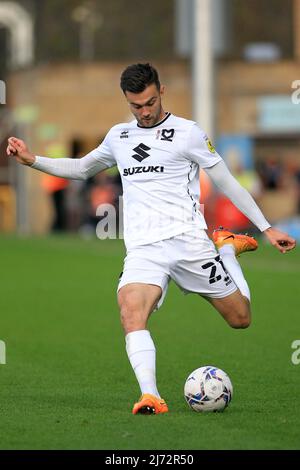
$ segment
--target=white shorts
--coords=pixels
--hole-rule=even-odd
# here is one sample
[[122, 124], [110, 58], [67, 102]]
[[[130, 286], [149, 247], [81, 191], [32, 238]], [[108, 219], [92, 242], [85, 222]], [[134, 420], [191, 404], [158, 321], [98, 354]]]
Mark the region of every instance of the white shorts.
[[138, 246], [128, 251], [124, 263], [124, 268], [119, 281], [118, 290], [127, 284], [134, 283], [141, 283], [159, 285], [162, 290], [162, 295], [158, 303], [157, 308], [162, 305], [171, 278], [185, 294], [195, 293], [212, 298], [223, 298], [236, 291], [237, 287], [223, 265], [222, 261], [213, 244], [203, 229], [198, 229], [171, 238], [147, 245]]

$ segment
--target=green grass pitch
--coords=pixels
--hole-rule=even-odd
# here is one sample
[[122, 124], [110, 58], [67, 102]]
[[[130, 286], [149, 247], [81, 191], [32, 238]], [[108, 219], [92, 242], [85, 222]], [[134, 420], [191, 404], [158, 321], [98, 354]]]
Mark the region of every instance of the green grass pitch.
[[[300, 366], [292, 363], [292, 342], [300, 337], [300, 303], [299, 298], [300, 250], [282, 256], [274, 248], [261, 244], [257, 252], [243, 255], [241, 262], [252, 291], [253, 323], [248, 330], [232, 330], [207, 302], [195, 295], [183, 296], [176, 286], [171, 284], [163, 307], [151, 317], [149, 326], [157, 347], [157, 370], [159, 390], [169, 405], [170, 412], [166, 415], [150, 416], [135, 416], [131, 414], [132, 405], [139, 397], [139, 390], [126, 356], [115, 293], [124, 253], [123, 243], [119, 241], [86, 241], [71, 237], [55, 237], [31, 239], [1, 236], [0, 339], [6, 342], [6, 364], [0, 365], [0, 449], [112, 449], [116, 450], [236, 449], [300, 449]], [[233, 401], [223, 414], [198, 414], [188, 409], [183, 396], [183, 385], [188, 374], [198, 366], [214, 364], [228, 372], [234, 387]]]

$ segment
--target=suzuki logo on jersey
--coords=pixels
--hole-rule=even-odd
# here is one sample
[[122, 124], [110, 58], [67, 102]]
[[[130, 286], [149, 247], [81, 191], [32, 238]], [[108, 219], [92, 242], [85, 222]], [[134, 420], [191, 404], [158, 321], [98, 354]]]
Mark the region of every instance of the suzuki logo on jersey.
[[137, 147], [133, 149], [136, 153], [137, 154], [132, 155], [132, 158], [136, 159], [139, 162], [141, 162], [146, 158], [150, 156], [150, 154], [146, 152], [152, 149], [141, 142]]
[[160, 140], [165, 141], [172, 142], [175, 132], [175, 130], [173, 129], [163, 129], [161, 133], [162, 136]]
[[134, 175], [132, 174], [150, 173], [163, 173], [164, 171], [164, 167], [162, 166], [151, 166], [145, 167], [139, 166], [141, 167], [137, 167], [125, 168], [123, 171], [123, 176]]

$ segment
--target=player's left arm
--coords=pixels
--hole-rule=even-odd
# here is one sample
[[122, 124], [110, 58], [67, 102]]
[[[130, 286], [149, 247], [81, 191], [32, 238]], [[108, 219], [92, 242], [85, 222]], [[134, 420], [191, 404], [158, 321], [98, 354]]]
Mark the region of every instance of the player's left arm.
[[206, 172], [218, 187], [234, 204], [239, 210], [245, 214], [247, 218], [262, 231], [271, 244], [275, 247], [282, 253], [292, 250], [296, 245], [296, 241], [287, 234], [271, 226], [248, 191], [240, 185], [240, 183], [236, 180], [227, 167], [223, 160], [222, 160], [214, 165], [205, 169]]
[[276, 228], [271, 227], [264, 231], [265, 236], [268, 238], [269, 242], [281, 252], [284, 253], [293, 249], [296, 245], [296, 240], [291, 237], [287, 234], [276, 229]]

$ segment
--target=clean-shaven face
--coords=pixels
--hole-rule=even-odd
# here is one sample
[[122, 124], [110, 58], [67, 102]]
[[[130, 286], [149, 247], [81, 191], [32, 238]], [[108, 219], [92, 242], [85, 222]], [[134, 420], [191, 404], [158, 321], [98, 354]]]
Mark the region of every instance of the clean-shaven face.
[[129, 104], [131, 111], [136, 119], [139, 125], [143, 127], [152, 127], [165, 117], [165, 113], [161, 104], [161, 98], [165, 89], [162, 85], [159, 91], [155, 84], [150, 84], [144, 91], [140, 93], [134, 93], [127, 91], [125, 93], [126, 98]]

